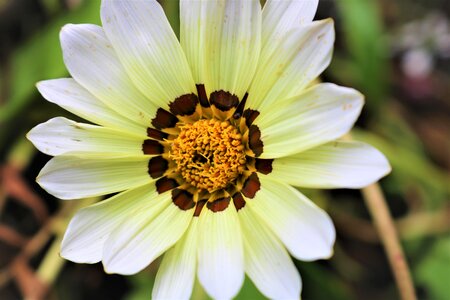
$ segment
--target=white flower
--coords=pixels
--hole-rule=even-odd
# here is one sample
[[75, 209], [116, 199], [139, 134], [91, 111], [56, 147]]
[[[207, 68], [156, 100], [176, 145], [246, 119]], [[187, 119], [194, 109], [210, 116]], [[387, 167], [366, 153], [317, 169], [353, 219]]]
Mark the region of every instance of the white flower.
[[262, 293], [269, 298], [294, 299], [300, 297], [301, 279], [289, 255], [308, 261], [331, 257], [336, 232], [328, 215], [292, 186], [320, 188], [358, 188], [374, 182], [389, 172], [389, 164], [379, 151], [363, 143], [337, 140], [351, 129], [362, 108], [363, 96], [355, 90], [327, 83], [310, 85], [330, 63], [334, 38], [333, 23], [330, 19], [312, 22], [318, 1], [268, 1], [262, 11], [259, 1], [181, 1], [181, 42], [177, 40], [159, 4], [155, 1], [105, 1], [101, 8], [102, 27], [88, 24], [65, 26], [61, 32], [61, 42], [66, 65], [72, 77], [40, 82], [37, 87], [46, 99], [97, 125], [79, 123], [59, 117], [37, 126], [27, 136], [40, 151], [55, 156], [42, 170], [37, 180], [48, 192], [62, 199], [72, 199], [118, 193], [113, 197], [79, 211], [69, 225], [62, 244], [61, 256], [75, 262], [92, 264], [101, 261], [109, 273], [132, 274], [140, 271], [165, 252], [153, 292], [154, 299], [189, 299], [196, 274], [209, 296], [220, 299], [230, 299], [238, 293], [246, 273]]

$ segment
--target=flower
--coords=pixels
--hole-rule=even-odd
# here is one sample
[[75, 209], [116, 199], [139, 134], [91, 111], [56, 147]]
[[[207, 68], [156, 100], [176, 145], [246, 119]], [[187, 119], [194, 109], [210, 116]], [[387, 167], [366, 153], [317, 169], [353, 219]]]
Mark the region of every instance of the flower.
[[189, 298], [196, 274], [209, 295], [214, 298], [232, 298], [239, 291], [246, 273], [262, 293], [269, 298], [299, 298], [302, 282], [289, 254], [300, 260], [309, 261], [331, 257], [336, 232], [329, 216], [292, 186], [311, 188], [358, 188], [374, 182], [389, 172], [389, 164], [380, 152], [365, 143], [337, 140], [351, 129], [362, 108], [363, 96], [355, 90], [326, 83], [310, 85], [330, 63], [334, 38], [333, 23], [330, 19], [312, 22], [318, 1], [284, 1], [268, 0], [262, 11], [259, 1], [202, 1], [180, 0], [181, 34], [178, 42], [160, 6], [156, 1], [103, 1], [101, 8], [102, 27], [89, 24], [63, 26], [60, 35], [65, 63], [72, 77], [40, 82], [37, 88], [46, 99], [97, 125], [80, 123], [59, 116], [33, 128], [27, 136], [41, 152], [54, 156], [42, 170], [36, 181], [50, 193], [64, 200], [118, 193], [112, 197], [79, 211], [71, 221], [62, 243], [61, 256], [79, 264], [101, 262], [108, 273], [135, 274], [165, 252], [152, 294], [155, 299]]

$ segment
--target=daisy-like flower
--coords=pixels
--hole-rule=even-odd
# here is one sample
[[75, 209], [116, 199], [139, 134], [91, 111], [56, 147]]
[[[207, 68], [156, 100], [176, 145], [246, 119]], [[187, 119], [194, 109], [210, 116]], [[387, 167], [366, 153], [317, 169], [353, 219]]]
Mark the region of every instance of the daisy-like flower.
[[196, 276], [212, 298], [229, 299], [238, 293], [246, 273], [262, 293], [269, 298], [294, 299], [301, 295], [301, 279], [289, 255], [304, 261], [330, 258], [335, 239], [335, 229], [328, 215], [293, 187], [318, 188], [359, 188], [375, 181], [389, 172], [389, 164], [380, 152], [365, 143], [337, 140], [351, 129], [362, 108], [363, 96], [355, 90], [327, 83], [311, 84], [330, 63], [334, 39], [333, 20], [312, 21], [318, 0], [284, 1], [268, 0], [263, 9], [258, 1], [216, 0], [199, 1], [180, 0], [180, 42], [175, 35], [156, 0], [129, 1], [104, 0], [101, 7], [102, 27], [89, 24], [64, 26], [60, 35], [65, 63], [72, 77], [40, 82], [37, 88], [46, 99], [95, 124], [78, 123], [59, 116], [33, 128], [27, 136], [39, 150], [54, 157], [42, 170], [37, 180], [44, 189], [63, 200], [118, 193], [112, 197], [79, 211], [70, 223], [62, 243], [61, 256], [77, 263], [102, 263], [108, 273], [133, 274], [140, 271], [165, 252], [153, 290], [154, 299], [189, 299]]

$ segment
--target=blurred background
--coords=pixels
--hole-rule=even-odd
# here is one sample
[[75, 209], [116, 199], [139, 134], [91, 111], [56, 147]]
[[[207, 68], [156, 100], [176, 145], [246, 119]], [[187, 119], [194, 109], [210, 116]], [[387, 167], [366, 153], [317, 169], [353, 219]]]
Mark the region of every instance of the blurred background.
[[[357, 139], [369, 142], [387, 155], [393, 167], [393, 172], [381, 182], [404, 247], [419, 299], [450, 299], [450, 65], [450, 1], [444, 0], [322, 0], [316, 18], [335, 18], [337, 36], [334, 59], [322, 79], [358, 89], [367, 96], [365, 108], [352, 134]], [[35, 88], [36, 81], [69, 76], [62, 61], [58, 36], [61, 26], [67, 23], [99, 23], [100, 0], [0, 0], [0, 299], [149, 299], [159, 260], [137, 275], [127, 277], [105, 274], [100, 264], [88, 265], [76, 264], [62, 260], [58, 254], [60, 242], [68, 221], [75, 211], [97, 199], [81, 201], [61, 201], [44, 192], [33, 180], [50, 157], [36, 151], [24, 136], [35, 125], [55, 116], [75, 117], [43, 99]], [[336, 226], [338, 235], [332, 260], [307, 263], [295, 261], [303, 277], [303, 299], [399, 299], [395, 283], [379, 238], [358, 190], [335, 190], [327, 191], [301, 190], [330, 213]], [[178, 2], [174, 0], [161, 1], [172, 25], [178, 33]], [[247, 279], [237, 299], [265, 299]], [[196, 283], [192, 299], [208, 299], [201, 287]]]

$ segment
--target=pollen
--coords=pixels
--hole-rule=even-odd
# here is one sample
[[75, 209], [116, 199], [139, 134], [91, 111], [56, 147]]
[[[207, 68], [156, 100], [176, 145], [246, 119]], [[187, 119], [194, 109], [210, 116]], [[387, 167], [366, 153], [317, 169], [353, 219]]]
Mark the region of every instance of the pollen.
[[201, 119], [191, 124], [182, 125], [180, 133], [177, 138], [172, 141], [169, 156], [176, 164], [176, 171], [191, 185], [201, 190], [206, 190], [210, 193], [226, 187], [238, 177], [244, 170], [246, 162], [246, 158], [242, 141], [242, 135], [238, 132], [236, 128], [227, 121], [221, 121], [214, 119], [205, 120]]

